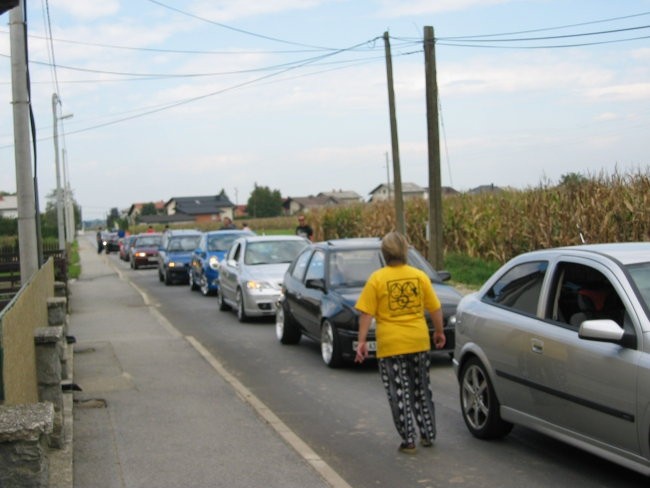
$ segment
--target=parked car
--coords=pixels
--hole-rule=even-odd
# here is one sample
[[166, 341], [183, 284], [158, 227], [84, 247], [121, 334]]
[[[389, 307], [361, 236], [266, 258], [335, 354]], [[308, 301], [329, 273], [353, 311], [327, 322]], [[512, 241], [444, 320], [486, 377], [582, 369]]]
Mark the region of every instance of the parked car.
[[287, 269], [298, 253], [309, 244], [308, 240], [301, 237], [288, 235], [280, 236], [254, 236], [249, 234], [236, 239], [219, 267], [219, 309], [223, 311], [235, 307], [238, 319], [243, 322], [249, 317], [274, 316], [277, 301], [280, 295], [282, 280]]
[[523, 425], [650, 476], [650, 242], [586, 245], [537, 251], [521, 255], [508, 262], [491, 277], [478, 292], [464, 297], [457, 309], [457, 329], [454, 365], [460, 385], [460, 399], [462, 415], [469, 431], [479, 439], [505, 436], [515, 424]]
[[218, 230], [204, 233], [201, 238], [197, 247], [192, 254], [191, 263], [189, 271], [189, 283], [191, 291], [200, 289], [201, 293], [205, 296], [211, 295], [217, 292], [219, 284], [219, 265], [222, 260], [235, 239], [243, 235], [256, 235], [250, 231], [238, 230]]
[[166, 286], [178, 281], [186, 283], [189, 278], [188, 272], [192, 253], [196, 248], [201, 237], [202, 233], [197, 230], [176, 229], [167, 231], [162, 234], [162, 241], [158, 251], [158, 274], [160, 281], [164, 281]]
[[119, 252], [119, 236], [117, 232], [102, 232], [101, 236], [103, 244], [103, 249], [107, 255], [113, 252]]
[[[320, 343], [322, 359], [328, 367], [339, 367], [355, 357], [357, 343], [359, 314], [354, 306], [370, 274], [385, 265], [381, 251], [381, 240], [377, 238], [331, 240], [312, 244], [298, 256], [285, 275], [282, 294], [276, 313], [276, 336], [282, 344], [297, 344], [303, 335]], [[454, 348], [454, 330], [452, 318], [462, 294], [442, 282], [451, 278], [448, 272], [436, 272], [421, 254], [415, 248], [409, 248], [408, 264], [424, 271], [429, 277], [442, 305], [447, 343], [442, 352], [451, 353]], [[371, 357], [376, 353], [374, 321], [367, 338]], [[434, 330], [433, 324], [427, 313], [427, 321], [432, 339]]]
[[118, 251], [120, 259], [126, 261], [130, 261], [130, 252], [129, 252], [131, 245], [135, 239], [137, 235], [130, 235], [119, 239], [119, 251]]
[[143, 233], [137, 235], [130, 246], [129, 259], [131, 268], [136, 269], [143, 266], [154, 266], [158, 264], [158, 260], [159, 248], [162, 242], [162, 234], [158, 233]]

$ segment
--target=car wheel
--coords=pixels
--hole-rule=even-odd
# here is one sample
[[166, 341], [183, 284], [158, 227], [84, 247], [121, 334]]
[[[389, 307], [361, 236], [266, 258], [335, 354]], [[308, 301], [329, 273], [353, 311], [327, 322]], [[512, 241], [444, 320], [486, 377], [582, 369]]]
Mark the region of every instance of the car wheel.
[[133, 261], [133, 269], [137, 270], [139, 267], [140, 266], [136, 263], [138, 262]]
[[165, 272], [164, 275], [164, 282], [166, 286], [168, 286], [172, 284], [172, 280], [170, 275], [169, 272]]
[[158, 273], [159, 281], [162, 282], [164, 281], [164, 276], [159, 267], [158, 269]]
[[322, 359], [328, 367], [335, 368], [340, 367], [343, 361], [342, 359], [340, 341], [336, 330], [328, 320], [325, 320], [322, 325], [321, 330], [321, 351]]
[[511, 423], [503, 421], [499, 413], [500, 405], [490, 379], [483, 364], [476, 358], [472, 358], [463, 366], [460, 377], [460, 398], [462, 415], [468, 429], [475, 437], [483, 439], [499, 438], [508, 434], [513, 427]]
[[246, 322], [248, 318], [245, 312], [244, 306], [245, 307], [242, 290], [238, 288], [236, 294], [236, 311], [237, 317], [240, 322]]
[[188, 274], [188, 278], [189, 286], [191, 291], [194, 291], [198, 289], [198, 285], [196, 283], [194, 279], [193, 272], [191, 271], [190, 270]]
[[296, 322], [284, 309], [285, 305], [283, 303], [278, 306], [276, 313], [276, 338], [283, 344], [297, 344], [300, 340], [301, 336], [301, 332]]
[[218, 291], [218, 300], [219, 310], [222, 311], [226, 311], [230, 310], [230, 306], [225, 302], [221, 288]]
[[208, 278], [204, 275], [201, 280], [200, 283], [200, 290], [203, 296], [210, 296], [212, 293], [209, 287]]

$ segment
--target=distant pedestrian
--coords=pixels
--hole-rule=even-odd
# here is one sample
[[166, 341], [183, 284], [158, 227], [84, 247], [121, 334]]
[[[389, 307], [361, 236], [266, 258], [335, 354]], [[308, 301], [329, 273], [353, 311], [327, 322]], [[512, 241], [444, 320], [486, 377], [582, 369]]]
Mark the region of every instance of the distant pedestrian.
[[242, 230], [247, 232], [251, 232], [252, 234], [252, 230], [251, 229], [245, 221], [242, 226]]
[[295, 230], [295, 234], [299, 236], [304, 237], [310, 240], [313, 240], [313, 229], [306, 223], [304, 215], [298, 215], [298, 225]]
[[150, 225], [149, 225], [146, 232], [149, 233], [153, 233], [155, 232], [153, 227]]
[[236, 228], [236, 227], [232, 221], [232, 219], [231, 218], [226, 216], [223, 220], [223, 224], [221, 228], [223, 230], [237, 229]]
[[398, 451], [409, 454], [416, 453], [416, 424], [420, 434], [420, 444], [424, 447], [431, 447], [436, 436], [435, 411], [429, 379], [430, 360], [429, 353], [431, 348], [429, 332], [425, 316], [425, 310], [429, 312], [434, 325], [434, 344], [437, 349], [444, 347], [446, 340], [443, 329], [443, 316], [440, 302], [432, 286], [430, 278], [422, 271], [407, 264], [408, 242], [402, 234], [391, 232], [382, 239], [381, 250], [386, 266], [372, 273], [362, 291], [355, 306], [361, 314], [359, 321], [358, 341], [355, 362], [363, 362], [368, 356], [367, 336], [373, 317], [376, 321], [376, 353], [381, 378], [387, 394], [395, 426], [402, 440]]
[[96, 234], [97, 248], [97, 252], [98, 254], [102, 252], [103, 248], [103, 246], [102, 227], [100, 226]]

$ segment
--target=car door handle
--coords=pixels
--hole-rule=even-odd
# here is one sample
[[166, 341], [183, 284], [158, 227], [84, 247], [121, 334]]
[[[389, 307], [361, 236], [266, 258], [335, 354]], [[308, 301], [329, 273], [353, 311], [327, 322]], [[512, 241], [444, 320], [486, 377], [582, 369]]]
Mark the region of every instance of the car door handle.
[[532, 352], [539, 354], [543, 354], [543, 349], [544, 345], [543, 341], [542, 341], [538, 339], [531, 339], [531, 348]]

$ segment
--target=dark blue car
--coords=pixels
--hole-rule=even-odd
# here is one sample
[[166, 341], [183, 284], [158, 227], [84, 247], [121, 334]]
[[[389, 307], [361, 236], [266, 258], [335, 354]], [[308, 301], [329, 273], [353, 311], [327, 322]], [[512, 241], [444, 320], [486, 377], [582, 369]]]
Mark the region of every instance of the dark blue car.
[[161, 244], [158, 255], [158, 273], [160, 281], [164, 281], [166, 286], [178, 281], [185, 283], [189, 280], [189, 271], [192, 254], [196, 248], [203, 233], [197, 230], [168, 230], [163, 235]]
[[252, 231], [236, 230], [219, 230], [204, 233], [201, 238], [197, 247], [192, 254], [189, 272], [189, 284], [191, 290], [200, 290], [204, 296], [213, 295], [218, 291], [219, 264], [234, 241], [239, 237], [243, 235], [255, 235]]

